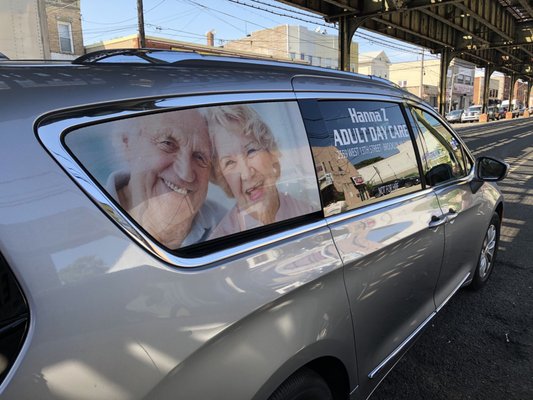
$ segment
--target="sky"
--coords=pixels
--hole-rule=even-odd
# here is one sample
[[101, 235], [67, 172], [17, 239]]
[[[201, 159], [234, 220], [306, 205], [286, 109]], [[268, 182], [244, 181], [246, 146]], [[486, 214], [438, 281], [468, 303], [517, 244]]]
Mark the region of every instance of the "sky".
[[[205, 34], [212, 29], [215, 33], [215, 45], [222, 45], [225, 41], [239, 39], [254, 31], [269, 28], [283, 24], [300, 25], [312, 30], [321, 29], [332, 35], [339, 34], [334, 25], [325, 23], [322, 17], [304, 11], [273, 0], [143, 0], [145, 27], [146, 35], [202, 44], [206, 44]], [[81, 0], [82, 27], [85, 45], [137, 33], [137, 0]], [[359, 44], [359, 53], [384, 50], [391, 62], [411, 61], [421, 59], [421, 49], [411, 45], [393, 40], [364, 30], [359, 30], [353, 40]], [[435, 56], [426, 51], [425, 59], [435, 59]]]

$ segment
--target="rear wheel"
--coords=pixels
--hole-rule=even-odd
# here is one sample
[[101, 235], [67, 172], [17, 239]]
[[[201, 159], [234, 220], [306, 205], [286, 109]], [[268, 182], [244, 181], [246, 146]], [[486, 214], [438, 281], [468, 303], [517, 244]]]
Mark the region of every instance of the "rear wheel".
[[495, 212], [487, 229], [485, 237], [483, 241], [477, 266], [471, 286], [474, 289], [478, 289], [484, 286], [489, 278], [492, 272], [498, 247], [500, 235], [500, 228], [501, 222], [498, 214]]
[[293, 374], [269, 397], [269, 400], [333, 400], [333, 396], [329, 387], [319, 374], [312, 370], [305, 368]]

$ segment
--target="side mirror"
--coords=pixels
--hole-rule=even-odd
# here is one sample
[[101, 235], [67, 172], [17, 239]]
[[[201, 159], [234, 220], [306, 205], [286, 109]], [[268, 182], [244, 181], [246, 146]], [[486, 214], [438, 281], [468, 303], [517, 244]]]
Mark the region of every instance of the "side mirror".
[[476, 159], [476, 178], [482, 181], [499, 181], [505, 178], [509, 170], [509, 164], [493, 158], [483, 156]]

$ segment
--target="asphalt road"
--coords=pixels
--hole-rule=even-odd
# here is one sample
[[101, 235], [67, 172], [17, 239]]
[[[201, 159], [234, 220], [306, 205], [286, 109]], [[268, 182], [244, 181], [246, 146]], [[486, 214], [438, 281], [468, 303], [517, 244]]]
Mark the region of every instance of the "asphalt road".
[[451, 400], [455, 399], [488, 400], [533, 400], [533, 152], [533, 118], [460, 126], [457, 131], [475, 155], [490, 155], [511, 163], [511, 171], [508, 177], [500, 183], [506, 202], [499, 252], [494, 271], [487, 285], [481, 291], [461, 290], [438, 315], [406, 355], [400, 361], [372, 396], [371, 400], [429, 400]]

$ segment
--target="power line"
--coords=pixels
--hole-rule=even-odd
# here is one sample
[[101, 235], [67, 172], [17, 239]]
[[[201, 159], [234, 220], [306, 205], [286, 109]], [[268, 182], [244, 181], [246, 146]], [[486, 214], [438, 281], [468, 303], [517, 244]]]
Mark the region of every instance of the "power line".
[[[294, 16], [295, 15], [284, 14], [271, 10], [245, 3], [239, 0], [227, 0], [227, 1], [252, 8], [266, 12], [276, 15], [301, 21], [326, 27], [337, 30], [339, 29], [335, 25], [323, 23], [319, 23], [315, 21], [312, 21], [298, 17]], [[413, 54], [420, 54], [420, 50], [413, 48], [401, 48], [397, 46], [392, 45], [383, 41], [383, 39], [379, 39], [367, 34], [356, 32], [354, 36], [362, 38], [368, 40], [369, 42], [379, 44], [385, 47], [412, 53]], [[251, 0], [261, 4], [267, 4], [257, 0]], [[295, 12], [285, 8], [277, 7], [282, 9], [286, 11]], [[269, 5], [270, 7], [274, 7], [273, 5]], [[303, 14], [298, 12], [297, 12], [299, 14]]]
[[249, 0], [251, 1], [260, 4], [290, 12], [296, 14], [303, 15], [311, 18], [315, 18], [323, 21], [323, 17], [318, 16], [310, 13], [306, 13], [301, 11], [295, 10], [290, 9], [276, 5], [267, 3], [260, 0]]
[[[187, 0], [187, 2], [195, 5], [202, 8], [207, 9], [208, 12], [214, 10], [212, 8], [196, 2], [192, 0]], [[312, 43], [320, 47], [326, 48], [330, 50], [337, 50], [337, 48], [329, 46], [318, 44], [315, 42], [306, 40], [302, 40], [304, 42]], [[211, 14], [215, 18], [242, 32], [242, 30], [234, 25], [220, 18], [216, 15]], [[235, 19], [246, 22], [250, 22], [219, 10], [215, 10], [217, 12]], [[269, 30], [274, 30], [271, 28], [269, 28], [256, 23], [252, 23], [255, 25], [264, 29]], [[290, 34], [286, 36], [301, 40], [300, 38], [291, 36]], [[232, 2], [236, 2], [236, 0], [227, 0]]]
[[[220, 14], [248, 23], [251, 23], [263, 29], [272, 29], [250, 21], [235, 16], [194, 1], [188, 0], [187, 3], [207, 12], [213, 17], [241, 32], [246, 33], [240, 28], [220, 17]], [[321, 23], [290, 14], [286, 14], [249, 4], [245, 3], [241, 0], [227, 0], [229, 2], [252, 8], [261, 12], [301, 21], [311, 24], [323, 26], [337, 30], [339, 29], [335, 25]], [[374, 44], [380, 45], [386, 48], [397, 50], [402, 53], [420, 54], [420, 49], [405, 47], [400, 47], [386, 42], [381, 38], [377, 38], [369, 34], [358, 32], [354, 36]], [[279, 9], [286, 12], [320, 19], [320, 17], [311, 16], [298, 11], [288, 9], [288, 8], [268, 4], [260, 0], [249, 0], [256, 3]], [[196, 35], [203, 38], [203, 35], [198, 35], [191, 32], [164, 27], [160, 25], [151, 24], [153, 28], [159, 31], [164, 29], [176, 32], [182, 32], [189, 35]], [[318, 43], [311, 41], [288, 35], [289, 39], [292, 37], [301, 41], [312, 43], [317, 46], [336, 51], [337, 47]], [[167, 0], [162, 0], [144, 14], [158, 7]], [[100, 32], [114, 32], [128, 28], [115, 29], [109, 30], [100, 30]], [[201, 14], [197, 13], [194, 18], [186, 24], [188, 25], [194, 20]], [[228, 42], [227, 38], [221, 40]], [[131, 18], [124, 21], [128, 21], [135, 18]], [[259, 42], [255, 38], [253, 42]], [[269, 41], [261, 41], [265, 44]], [[99, 32], [96, 29], [92, 32]], [[114, 23], [115, 27], [117, 22]]]
[[[133, 20], [137, 20], [137, 16], [135, 16], [121, 21], [109, 22], [99, 22], [89, 21], [83, 18], [80, 19], [83, 21], [89, 23], [101, 25], [114, 25]], [[156, 5], [148, 10], [144, 11], [145, 15], [158, 7], [163, 4], [166, 0], [162, 0]]]

